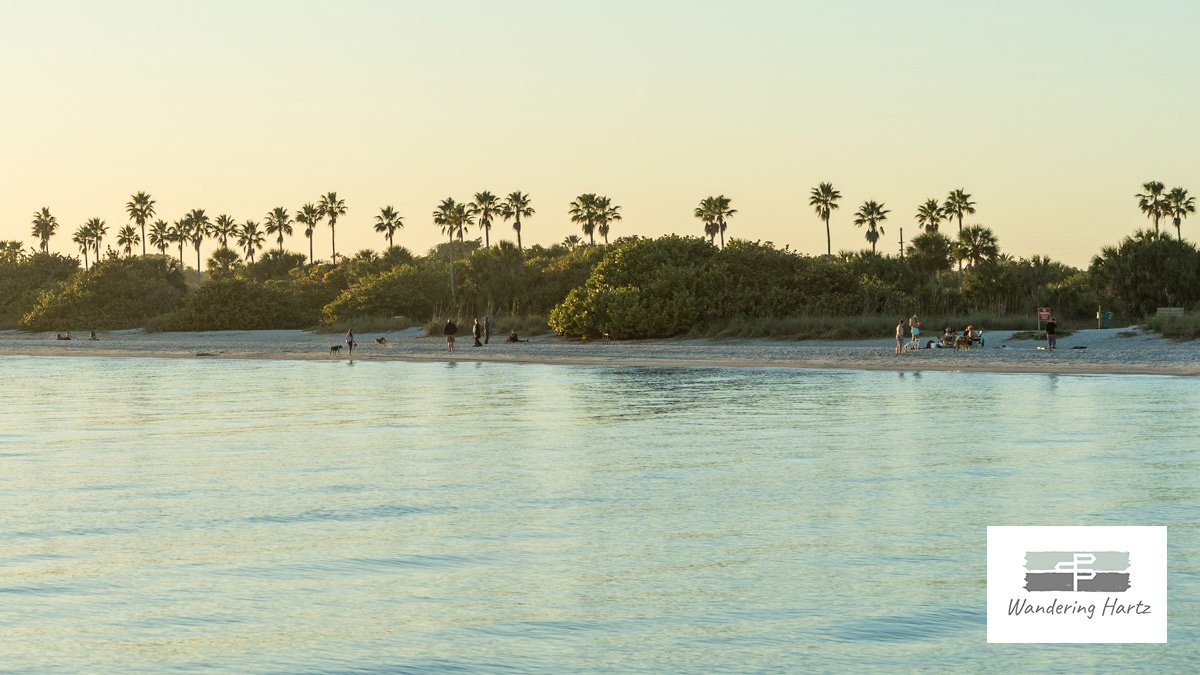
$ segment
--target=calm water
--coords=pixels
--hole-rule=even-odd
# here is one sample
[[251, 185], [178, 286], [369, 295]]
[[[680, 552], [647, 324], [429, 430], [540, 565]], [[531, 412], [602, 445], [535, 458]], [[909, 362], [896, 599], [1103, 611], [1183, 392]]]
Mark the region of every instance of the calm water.
[[[1200, 449], [1200, 382], [1182, 378], [444, 364], [3, 357], [0, 371], [0, 670], [325, 672], [415, 670], [828, 670], [1191, 669], [1200, 655]], [[1170, 645], [988, 646], [985, 640], [985, 527], [990, 524], [1161, 524], [1170, 526]]]

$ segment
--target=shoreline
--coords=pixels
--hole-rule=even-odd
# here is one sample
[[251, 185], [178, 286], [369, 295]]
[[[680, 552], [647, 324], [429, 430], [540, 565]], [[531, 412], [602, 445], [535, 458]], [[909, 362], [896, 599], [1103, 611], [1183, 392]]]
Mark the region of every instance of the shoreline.
[[0, 341], [0, 356], [46, 357], [195, 359], [331, 362], [493, 363], [604, 367], [757, 368], [858, 370], [908, 372], [967, 372], [1011, 374], [1098, 375], [1136, 375], [1186, 377], [1200, 376], [1200, 367], [1175, 363], [1109, 363], [1028, 361], [1002, 362], [984, 357], [973, 363], [961, 360], [941, 361], [910, 354], [872, 358], [797, 356], [762, 357], [719, 354], [671, 357], [637, 353], [637, 343], [619, 343], [629, 347], [629, 354], [549, 354], [544, 352], [520, 354], [481, 353], [468, 346], [450, 353], [443, 350], [432, 352], [399, 351], [381, 353], [373, 351], [350, 358], [344, 354], [334, 356], [313, 352], [214, 349], [210, 351], [89, 347], [82, 349], [61, 346], [24, 348], [9, 346]]

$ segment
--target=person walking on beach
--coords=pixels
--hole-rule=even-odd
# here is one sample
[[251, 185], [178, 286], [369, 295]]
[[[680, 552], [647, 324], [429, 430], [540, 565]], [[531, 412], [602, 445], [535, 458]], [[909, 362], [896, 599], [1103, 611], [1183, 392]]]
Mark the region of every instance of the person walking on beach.
[[900, 319], [896, 327], [895, 334], [896, 343], [895, 350], [895, 354], [899, 355], [902, 354], [904, 330], [904, 320]]
[[444, 327], [443, 332], [446, 337], [448, 350], [450, 352], [454, 352], [455, 336], [457, 331], [457, 327], [453, 320], [448, 319]]
[[354, 348], [356, 344], [353, 332], [353, 328], [349, 328], [345, 338], [345, 342], [348, 348], [349, 355], [352, 357]]
[[482, 327], [477, 317], [475, 317], [472, 329], [472, 335], [474, 339], [474, 346], [479, 347], [483, 346], [481, 341], [482, 331]]
[[485, 316], [483, 327], [484, 337], [483, 341], [485, 345], [489, 343], [490, 339], [490, 330], [491, 326], [490, 321], [490, 316]]
[[1057, 324], [1055, 319], [1052, 316], [1047, 322], [1045, 326], [1046, 334], [1048, 343], [1048, 347], [1051, 351], [1056, 349], [1057, 334], [1056, 336], [1057, 328]]

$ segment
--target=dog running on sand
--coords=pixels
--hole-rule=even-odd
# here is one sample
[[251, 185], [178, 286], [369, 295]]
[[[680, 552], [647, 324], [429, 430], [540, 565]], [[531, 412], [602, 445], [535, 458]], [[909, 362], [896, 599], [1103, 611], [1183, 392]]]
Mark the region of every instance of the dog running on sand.
[[342, 349], [342, 345], [335, 345], [330, 347], [330, 354], [339, 354]]

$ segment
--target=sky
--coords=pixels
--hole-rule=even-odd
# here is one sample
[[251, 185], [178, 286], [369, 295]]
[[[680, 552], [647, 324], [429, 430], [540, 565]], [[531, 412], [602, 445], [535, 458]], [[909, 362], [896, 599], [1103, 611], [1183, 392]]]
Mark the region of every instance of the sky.
[[[346, 200], [348, 212], [337, 224], [339, 253], [384, 246], [372, 225], [380, 206], [393, 205], [406, 219], [396, 242], [422, 253], [442, 238], [430, 215], [446, 196], [468, 201], [476, 191], [528, 192], [538, 213], [523, 226], [524, 243], [554, 243], [580, 231], [567, 219], [568, 202], [584, 191], [606, 194], [623, 209], [611, 235], [703, 234], [691, 211], [703, 196], [725, 194], [738, 211], [727, 233], [816, 254], [825, 251], [825, 230], [807, 203], [811, 187], [830, 180], [844, 195], [831, 223], [834, 250], [869, 247], [851, 215], [866, 200], [882, 201], [890, 211], [879, 249], [892, 254], [917, 232], [915, 210], [925, 200], [961, 187], [974, 196], [978, 212], [964, 222], [992, 227], [1004, 251], [1016, 256], [1047, 255], [1077, 266], [1147, 222], [1133, 196], [1151, 178], [1200, 192], [1200, 128], [1197, 124], [1200, 2], [793, 2], [453, 0], [420, 2], [265, 0], [43, 2], [0, 0], [0, 238], [31, 241], [32, 212], [48, 206], [62, 226], [50, 249], [71, 251], [70, 232], [91, 216], [106, 219], [113, 240], [132, 192], [152, 193], [159, 216], [172, 221], [193, 208], [260, 221], [273, 206], [295, 209], [331, 190]], [[316, 239], [316, 257], [329, 257], [328, 227]], [[307, 250], [300, 228], [286, 247]], [[515, 238], [502, 223], [492, 237]]]

